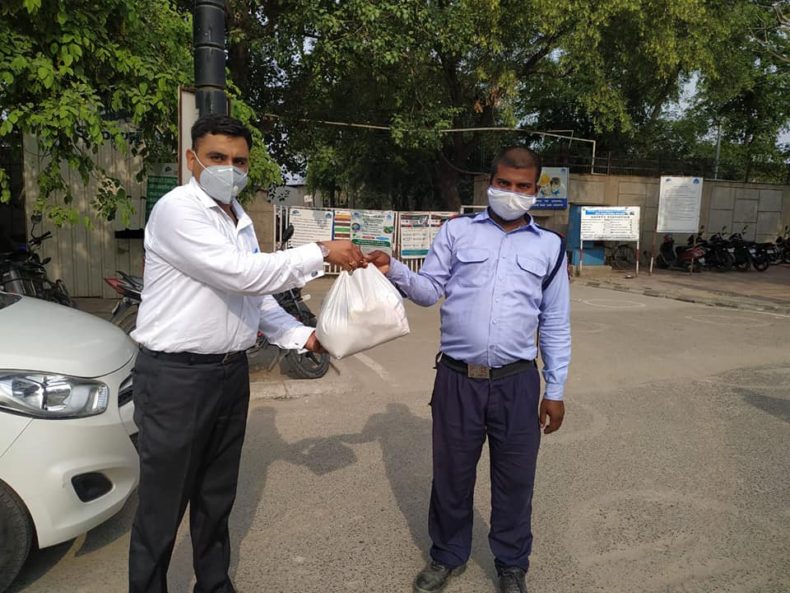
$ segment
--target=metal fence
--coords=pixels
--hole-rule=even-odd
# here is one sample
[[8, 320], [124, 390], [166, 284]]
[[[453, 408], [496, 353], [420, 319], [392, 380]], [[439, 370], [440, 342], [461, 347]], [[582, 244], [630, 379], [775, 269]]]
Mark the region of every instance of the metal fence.
[[609, 152], [596, 156], [594, 162], [589, 155], [585, 156], [550, 152], [542, 155], [543, 165], [568, 167], [571, 173], [586, 174], [591, 172], [595, 174], [656, 177], [661, 175], [694, 176], [712, 179], [746, 182], [781, 183], [786, 184], [790, 183], [790, 163], [755, 161], [747, 167], [744, 163], [712, 158], [702, 158], [676, 159], [660, 157], [655, 158], [637, 157], [626, 157]]
[[[401, 249], [401, 243], [399, 219], [400, 212], [395, 211], [395, 226], [392, 251], [393, 255], [405, 264], [411, 271], [418, 272], [424, 262], [425, 257], [414, 257], [402, 258], [400, 253]], [[280, 239], [283, 235], [289, 224], [289, 206], [276, 205], [275, 209], [273, 238], [274, 240], [273, 250], [279, 248]], [[329, 275], [334, 275], [338, 274], [342, 271], [340, 267], [327, 264], [325, 264], [325, 273]], [[482, 206], [464, 206], [461, 212], [482, 208]]]

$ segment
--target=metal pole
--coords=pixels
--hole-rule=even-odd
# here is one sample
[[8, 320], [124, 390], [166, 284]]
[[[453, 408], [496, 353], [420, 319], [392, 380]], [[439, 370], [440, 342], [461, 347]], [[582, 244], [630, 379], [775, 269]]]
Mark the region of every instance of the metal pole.
[[199, 117], [209, 113], [227, 114], [227, 101], [225, 93], [225, 0], [195, 0], [193, 24], [194, 70], [196, 92], [195, 99]]
[[718, 179], [718, 175], [720, 155], [721, 135], [721, 125], [719, 122], [717, 125], [717, 132], [716, 151], [715, 158], [714, 175], [714, 179]]

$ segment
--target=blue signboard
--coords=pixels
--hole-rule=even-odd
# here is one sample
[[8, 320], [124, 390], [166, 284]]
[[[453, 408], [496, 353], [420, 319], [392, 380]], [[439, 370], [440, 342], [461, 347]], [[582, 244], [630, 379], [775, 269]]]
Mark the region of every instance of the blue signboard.
[[540, 209], [559, 210], [568, 208], [568, 196], [567, 191], [569, 170], [564, 167], [543, 167], [539, 179], [540, 188], [537, 195], [537, 200], [532, 209]]

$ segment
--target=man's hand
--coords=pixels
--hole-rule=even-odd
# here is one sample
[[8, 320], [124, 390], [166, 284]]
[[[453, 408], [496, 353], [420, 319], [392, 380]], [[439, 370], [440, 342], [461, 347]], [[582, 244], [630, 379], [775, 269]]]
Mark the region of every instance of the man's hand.
[[318, 340], [314, 331], [308, 339], [304, 345], [304, 349], [316, 353], [322, 353], [326, 352], [322, 345]]
[[350, 272], [359, 267], [367, 267], [367, 260], [357, 245], [348, 240], [319, 241], [319, 245], [323, 245], [330, 253], [324, 257], [324, 261], [341, 267], [345, 270]]
[[390, 256], [386, 253], [380, 250], [376, 250], [369, 253], [366, 257], [368, 262], [374, 264], [382, 274], [387, 274], [390, 268]]
[[[563, 401], [551, 400], [543, 398], [540, 404], [539, 410], [540, 426], [543, 430], [544, 434], [549, 434], [559, 429], [563, 421], [565, 412]], [[547, 417], [549, 421], [547, 423]]]

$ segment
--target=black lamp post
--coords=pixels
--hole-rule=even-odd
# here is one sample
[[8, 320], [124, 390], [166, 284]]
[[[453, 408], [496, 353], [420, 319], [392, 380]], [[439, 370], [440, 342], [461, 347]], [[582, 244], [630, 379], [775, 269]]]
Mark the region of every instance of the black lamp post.
[[225, 0], [195, 0], [193, 22], [194, 73], [196, 92], [195, 98], [199, 116], [210, 113], [227, 114], [227, 102], [225, 91]]

